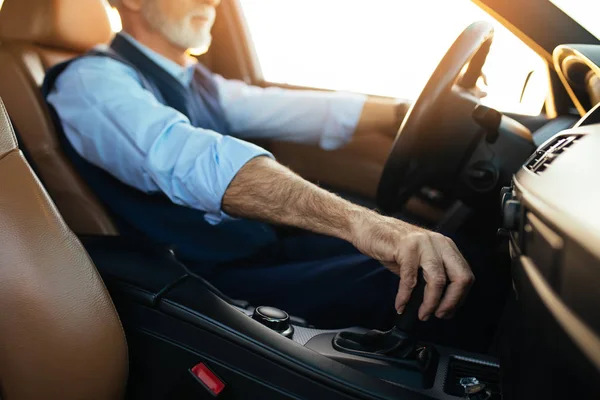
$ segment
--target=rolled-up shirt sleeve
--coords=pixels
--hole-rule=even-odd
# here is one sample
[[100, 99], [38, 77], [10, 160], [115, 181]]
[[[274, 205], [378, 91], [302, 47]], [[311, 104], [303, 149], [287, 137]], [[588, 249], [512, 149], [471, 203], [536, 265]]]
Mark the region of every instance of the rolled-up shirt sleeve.
[[269, 152], [251, 143], [229, 136], [224, 136], [214, 131], [193, 127], [185, 115], [159, 102], [152, 93], [143, 88], [136, 72], [128, 66], [106, 57], [86, 57], [74, 62], [61, 74], [48, 100], [56, 109], [68, 139], [78, 153], [89, 162], [107, 171], [124, 183], [147, 193], [163, 192], [174, 203], [206, 212], [206, 221], [215, 224], [227, 217], [221, 210], [222, 198], [230, 183], [241, 168], [250, 160], [259, 156], [273, 157]]
[[350, 141], [359, 121], [367, 97], [361, 94], [341, 92], [323, 92], [311, 90], [287, 90], [275, 87], [265, 88], [250, 85], [238, 80], [228, 80], [218, 75], [214, 75], [218, 88], [221, 104], [232, 131], [237, 136], [243, 138], [262, 138], [317, 145], [327, 150], [337, 149]]

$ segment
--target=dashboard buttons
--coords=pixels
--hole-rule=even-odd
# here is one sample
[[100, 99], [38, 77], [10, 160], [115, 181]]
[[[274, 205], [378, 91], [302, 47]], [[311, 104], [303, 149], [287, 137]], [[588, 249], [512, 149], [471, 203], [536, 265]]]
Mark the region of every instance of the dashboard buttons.
[[503, 227], [510, 231], [515, 231], [519, 230], [521, 223], [521, 202], [517, 200], [508, 200], [504, 203], [502, 217], [503, 215]]
[[511, 200], [514, 198], [513, 190], [512, 187], [503, 187], [500, 192], [500, 197], [501, 201], [500, 203], [501, 209], [503, 209], [506, 202], [506, 201]]

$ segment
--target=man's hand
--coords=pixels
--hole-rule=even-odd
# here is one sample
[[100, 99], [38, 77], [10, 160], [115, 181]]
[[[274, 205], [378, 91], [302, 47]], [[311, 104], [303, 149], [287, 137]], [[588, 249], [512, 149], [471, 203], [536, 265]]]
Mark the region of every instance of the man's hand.
[[364, 214], [360, 213], [356, 218], [353, 231], [353, 244], [363, 253], [376, 259], [401, 278], [395, 306], [398, 313], [402, 313], [417, 282], [418, 268], [422, 267], [426, 283], [424, 300], [419, 310], [419, 318], [424, 321], [428, 320], [433, 313], [439, 318], [448, 318], [452, 316], [456, 308], [466, 296], [474, 281], [474, 275], [452, 240], [440, 234], [425, 230], [400, 221], [373, 213]]
[[402, 312], [417, 281], [418, 268], [422, 267], [426, 283], [424, 300], [418, 315], [425, 321], [434, 311], [439, 318], [450, 317], [458, 305], [465, 297], [474, 280], [471, 270], [452, 241], [443, 236], [392, 218], [382, 216], [374, 212], [351, 203], [306, 181], [271, 159], [264, 157], [258, 157], [248, 162], [233, 179], [223, 198], [222, 209], [230, 215], [256, 219], [272, 223], [296, 227], [347, 240], [366, 255], [378, 260], [401, 278], [395, 309]]

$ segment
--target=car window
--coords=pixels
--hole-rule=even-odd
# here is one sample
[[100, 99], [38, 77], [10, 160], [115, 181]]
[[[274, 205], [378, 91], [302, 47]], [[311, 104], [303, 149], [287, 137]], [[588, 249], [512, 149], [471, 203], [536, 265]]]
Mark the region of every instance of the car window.
[[[495, 28], [495, 39], [484, 70], [487, 80], [485, 104], [503, 111], [534, 115], [540, 114], [549, 90], [546, 63], [542, 58], [498, 22], [469, 0], [422, 0], [416, 1], [382, 0], [357, 1], [341, 0], [239, 0], [242, 7], [265, 81], [273, 83], [338, 90], [344, 90], [415, 100], [433, 70], [457, 36], [472, 22], [482, 20], [491, 22]], [[521, 98], [526, 79], [529, 83], [525, 95]]]
[[598, 16], [600, 12], [600, 2], [592, 0], [549, 0], [578, 23], [600, 40], [600, 25], [598, 22]]

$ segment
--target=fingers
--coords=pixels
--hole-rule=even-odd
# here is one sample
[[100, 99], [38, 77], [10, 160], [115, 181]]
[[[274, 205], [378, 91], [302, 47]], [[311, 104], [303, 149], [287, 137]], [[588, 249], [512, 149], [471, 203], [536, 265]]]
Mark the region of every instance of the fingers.
[[452, 316], [456, 309], [466, 297], [475, 279], [473, 273], [465, 260], [460, 253], [453, 241], [446, 237], [440, 236], [437, 240], [437, 245], [445, 267], [445, 271], [448, 277], [449, 283], [443, 298], [436, 312], [436, 317], [441, 318], [447, 318]]
[[439, 318], [447, 318], [452, 316], [456, 309], [465, 298], [474, 281], [474, 276], [465, 260], [452, 240], [440, 234], [428, 232], [416, 234], [406, 239], [401, 248], [396, 262], [400, 267], [400, 284], [395, 303], [398, 314], [403, 312], [417, 283], [418, 267], [422, 268], [426, 283], [423, 301], [419, 309], [419, 320], [426, 321], [434, 314]]
[[400, 282], [395, 301], [395, 307], [398, 313], [403, 313], [417, 283], [418, 270], [421, 266], [426, 283], [422, 303], [419, 309], [419, 319], [426, 321], [434, 314], [439, 318], [449, 318], [465, 298], [474, 281], [474, 276], [460, 252], [452, 240], [440, 234], [415, 228], [411, 233], [401, 232], [397, 240], [386, 240], [376, 253], [371, 249], [365, 252], [378, 259], [391, 271], [400, 276]]
[[417, 243], [413, 241], [411, 241], [404, 246], [403, 246], [398, 258], [397, 263], [401, 266], [399, 276], [400, 274], [400, 282], [398, 291], [395, 302], [395, 308], [399, 314], [403, 313], [406, 306], [410, 298], [412, 292], [417, 283], [417, 276], [419, 265], [419, 251]]
[[446, 273], [444, 270], [444, 264], [441, 257], [434, 244], [432, 239], [429, 235], [427, 240], [421, 240], [421, 247], [420, 262], [426, 283], [424, 294], [423, 302], [419, 310], [419, 319], [423, 321], [427, 321], [438, 307], [446, 286]]

